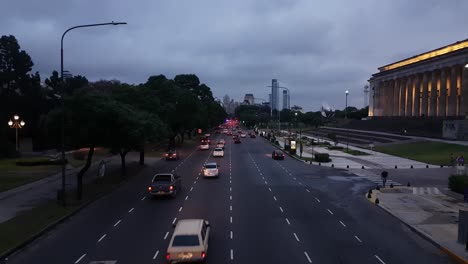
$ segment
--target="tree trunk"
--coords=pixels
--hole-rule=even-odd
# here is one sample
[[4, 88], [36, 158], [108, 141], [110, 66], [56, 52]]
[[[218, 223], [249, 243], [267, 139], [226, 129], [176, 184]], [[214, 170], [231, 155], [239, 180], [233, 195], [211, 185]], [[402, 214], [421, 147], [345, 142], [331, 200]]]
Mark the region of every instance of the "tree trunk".
[[145, 152], [143, 148], [140, 152], [139, 163], [140, 165], [144, 165]]
[[184, 141], [184, 138], [185, 134], [183, 131], [180, 135], [181, 137], [181, 143], [185, 142]]
[[121, 159], [121, 175], [124, 177], [126, 173], [126, 165], [125, 160], [126, 154], [129, 152], [125, 150], [120, 150], [119, 155], [120, 153]]
[[83, 177], [84, 173], [88, 170], [90, 166], [92, 161], [92, 157], [94, 153], [94, 148], [93, 146], [89, 148], [89, 149], [87, 157], [86, 162], [83, 168], [78, 172], [77, 177], [76, 200], [80, 200], [82, 199], [83, 185]]

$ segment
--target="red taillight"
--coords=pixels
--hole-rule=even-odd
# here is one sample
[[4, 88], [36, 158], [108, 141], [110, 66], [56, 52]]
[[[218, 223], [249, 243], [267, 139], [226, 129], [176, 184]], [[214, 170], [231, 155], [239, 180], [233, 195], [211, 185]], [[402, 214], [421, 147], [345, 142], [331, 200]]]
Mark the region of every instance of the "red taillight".
[[148, 191], [151, 191], [152, 189], [152, 187], [150, 185], [148, 188]]
[[202, 258], [205, 258], [206, 257], [206, 253], [204, 252], [202, 252], [201, 255]]
[[171, 185], [170, 187], [169, 185], [169, 190], [173, 190], [174, 187]]
[[175, 157], [176, 155], [177, 154], [173, 154], [171, 155]]
[[165, 156], [167, 157], [168, 155], [166, 152]]
[[169, 260], [170, 258], [170, 253], [166, 253], [166, 259]]

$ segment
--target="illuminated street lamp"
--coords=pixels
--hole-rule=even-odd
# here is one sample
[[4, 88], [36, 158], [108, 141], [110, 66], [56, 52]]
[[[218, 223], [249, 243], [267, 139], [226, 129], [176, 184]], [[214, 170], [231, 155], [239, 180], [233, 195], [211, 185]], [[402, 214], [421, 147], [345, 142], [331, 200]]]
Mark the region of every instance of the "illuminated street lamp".
[[18, 129], [19, 129], [25, 126], [25, 122], [22, 120], [19, 119], [21, 118], [17, 115], [14, 115], [13, 117], [13, 121], [10, 119], [8, 122], [8, 126], [9, 124], [10, 128], [15, 128], [16, 132], [16, 151], [20, 150], [19, 149], [18, 138]]

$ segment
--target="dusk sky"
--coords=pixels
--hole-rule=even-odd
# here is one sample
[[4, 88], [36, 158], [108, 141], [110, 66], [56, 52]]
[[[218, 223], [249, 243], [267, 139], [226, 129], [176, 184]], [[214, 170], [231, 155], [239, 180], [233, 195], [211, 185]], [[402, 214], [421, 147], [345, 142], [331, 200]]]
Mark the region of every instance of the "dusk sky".
[[333, 0], [324, 1], [306, 0], [244, 0], [230, 1], [214, 0], [184, 1], [140, 0], [136, 1], [110, 0], [93, 1], [89, 0], [43, 0], [39, 1], [3, 0], [0, 21], [0, 35], [15, 35], [23, 49], [29, 53], [35, 65], [32, 71], [39, 71], [43, 80], [60, 67], [60, 37], [64, 30], [74, 25], [118, 21], [125, 21], [129, 25], [79, 29], [69, 32], [65, 39], [65, 69], [76, 75], [84, 75], [90, 80], [113, 79], [136, 84], [145, 82], [150, 75], [165, 74], [169, 79], [180, 73], [194, 73], [211, 88], [215, 97], [221, 98], [226, 94], [237, 101], [241, 101], [245, 93], [253, 93], [255, 97], [267, 99], [272, 78], [276, 78], [291, 91], [291, 106], [298, 105], [307, 110], [318, 110], [324, 102], [338, 109], [344, 108], [345, 90], [350, 90], [348, 105], [362, 108], [364, 103], [363, 87], [380, 66], [461, 40], [468, 38], [468, 0], [398, 0], [386, 1], [364, 0], [357, 1]]

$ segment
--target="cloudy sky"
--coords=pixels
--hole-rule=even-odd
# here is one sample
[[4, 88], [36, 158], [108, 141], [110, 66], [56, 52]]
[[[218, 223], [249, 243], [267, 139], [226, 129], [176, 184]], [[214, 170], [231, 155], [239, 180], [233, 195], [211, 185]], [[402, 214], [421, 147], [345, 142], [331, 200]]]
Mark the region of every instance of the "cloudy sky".
[[336, 108], [344, 108], [345, 90], [350, 90], [349, 105], [362, 107], [364, 100], [363, 88], [369, 78], [380, 66], [461, 40], [468, 38], [468, 0], [395, 0], [389, 1], [367, 0], [352, 1], [346, 0], [238, 0], [234, 1], [220, 0], [42, 0], [3, 0], [0, 21], [0, 35], [15, 35], [22, 48], [30, 54], [35, 64], [34, 71], [39, 71], [44, 79], [60, 67], [60, 37], [64, 30], [74, 25], [115, 21], [126, 21], [129, 25], [79, 29], [71, 32], [65, 38], [65, 69], [76, 75], [85, 75], [89, 80], [116, 79], [131, 83], [143, 83], [150, 75], [163, 74], [170, 78], [181, 73], [194, 73], [205, 83], [211, 87], [215, 96], [221, 98], [226, 94], [241, 102], [245, 93], [253, 93], [255, 97], [267, 99], [272, 78], [276, 78], [291, 91], [291, 105], [299, 105], [308, 110], [317, 110], [324, 102]]

